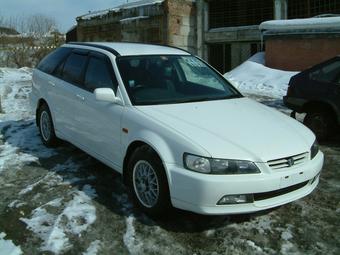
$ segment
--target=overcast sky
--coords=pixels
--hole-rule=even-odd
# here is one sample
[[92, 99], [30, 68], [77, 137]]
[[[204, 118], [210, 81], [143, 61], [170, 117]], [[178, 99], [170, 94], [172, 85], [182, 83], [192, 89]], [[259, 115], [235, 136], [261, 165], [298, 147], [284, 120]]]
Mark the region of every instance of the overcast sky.
[[[5, 17], [14, 16], [29, 15], [38, 13], [47, 15], [53, 17], [58, 22], [58, 27], [62, 32], [66, 32], [70, 27], [76, 24], [75, 18], [90, 11], [105, 9], [114, 7], [123, 3], [127, 3], [127, 0], [0, 0], [0, 15]], [[129, 2], [134, 2], [137, 0], [129, 0]]]

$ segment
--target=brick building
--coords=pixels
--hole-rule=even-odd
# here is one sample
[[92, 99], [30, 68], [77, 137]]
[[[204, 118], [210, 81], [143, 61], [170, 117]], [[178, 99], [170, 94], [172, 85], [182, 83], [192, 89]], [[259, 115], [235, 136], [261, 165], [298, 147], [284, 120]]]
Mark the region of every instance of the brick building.
[[322, 62], [340, 54], [340, 17], [320, 17], [316, 18], [298, 19], [280, 21], [268, 21], [261, 24], [260, 27], [266, 47], [266, 65], [272, 68], [293, 71], [297, 71], [304, 70], [314, 65]]
[[77, 18], [77, 40], [82, 41], [129, 41], [166, 44], [183, 48], [202, 57], [223, 73], [237, 66], [262, 48], [261, 35], [258, 25], [265, 20], [304, 18], [326, 13], [340, 13], [340, 0], [214, 0], [142, 0], [126, 4], [107, 10], [89, 13]]

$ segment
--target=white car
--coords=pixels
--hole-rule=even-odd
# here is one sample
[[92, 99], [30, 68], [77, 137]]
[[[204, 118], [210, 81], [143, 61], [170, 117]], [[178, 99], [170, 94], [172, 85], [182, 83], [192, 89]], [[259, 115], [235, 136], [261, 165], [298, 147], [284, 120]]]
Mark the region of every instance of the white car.
[[70, 43], [57, 49], [42, 60], [33, 73], [33, 87], [31, 95], [31, 104], [36, 113], [37, 122], [43, 142], [48, 146], [55, 145], [58, 138], [68, 141], [120, 173], [136, 204], [149, 214], [160, 214], [172, 206], [197, 213], [217, 215], [253, 212], [279, 206], [306, 196], [316, 188], [324, 158], [323, 153], [319, 150], [313, 133], [297, 121], [275, 110], [242, 96], [226, 79], [202, 60], [180, 49], [156, 45], [125, 43]]

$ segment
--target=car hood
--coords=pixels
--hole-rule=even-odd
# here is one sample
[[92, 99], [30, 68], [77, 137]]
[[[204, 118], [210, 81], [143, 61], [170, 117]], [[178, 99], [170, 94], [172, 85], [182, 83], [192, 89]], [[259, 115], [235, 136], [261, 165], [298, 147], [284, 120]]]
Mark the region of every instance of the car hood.
[[146, 106], [138, 106], [137, 109], [148, 116], [180, 133], [190, 140], [204, 149], [214, 158], [238, 159], [245, 159], [257, 162], [266, 162], [270, 160], [287, 157], [309, 151], [312, 144], [315, 138], [312, 132], [297, 121], [275, 110], [257, 102], [247, 98], [232, 99], [189, 103]]

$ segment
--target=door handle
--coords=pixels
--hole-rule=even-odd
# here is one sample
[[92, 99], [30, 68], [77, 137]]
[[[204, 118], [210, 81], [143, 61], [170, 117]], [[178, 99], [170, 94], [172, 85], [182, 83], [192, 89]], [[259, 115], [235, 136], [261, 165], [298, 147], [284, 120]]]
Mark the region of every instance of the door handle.
[[51, 81], [47, 82], [52, 86], [55, 87], [55, 83]]
[[84, 96], [77, 94], [76, 96], [79, 100], [84, 101], [85, 100]]

